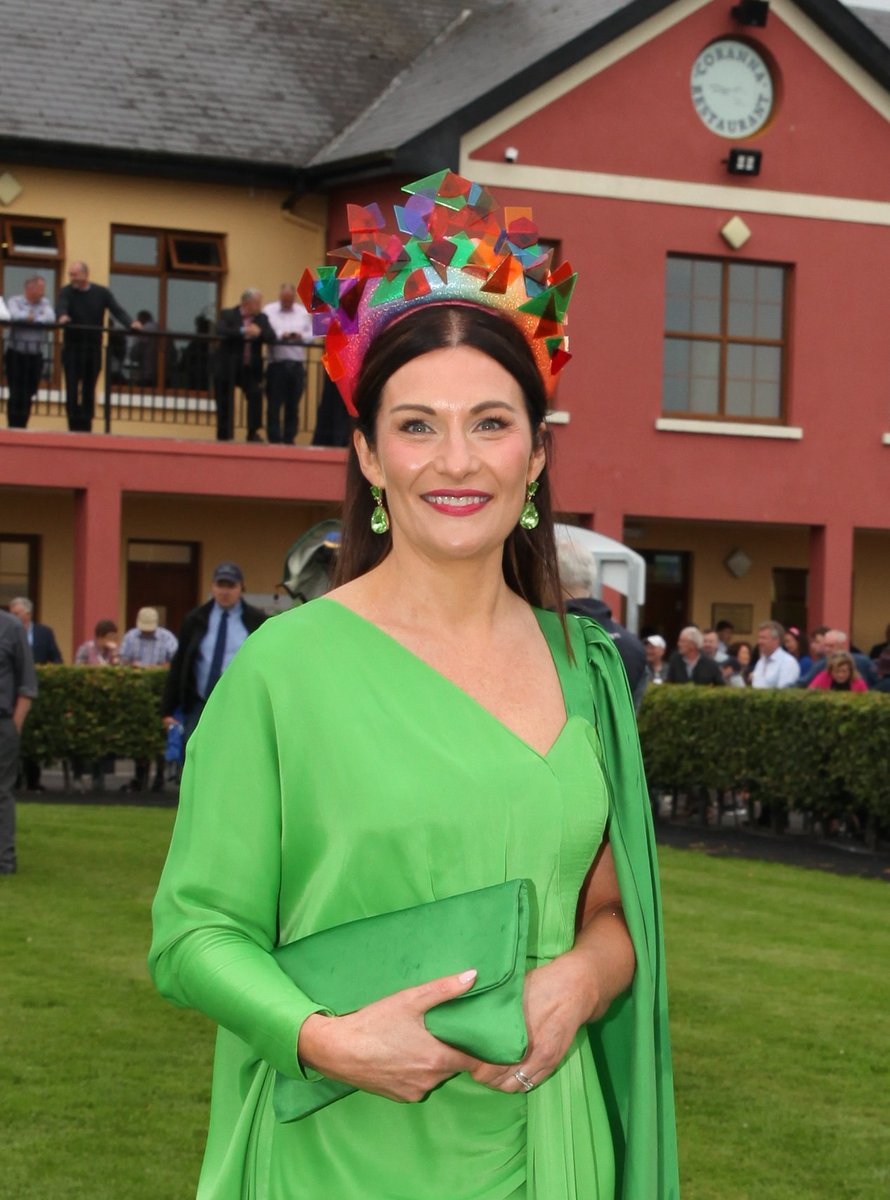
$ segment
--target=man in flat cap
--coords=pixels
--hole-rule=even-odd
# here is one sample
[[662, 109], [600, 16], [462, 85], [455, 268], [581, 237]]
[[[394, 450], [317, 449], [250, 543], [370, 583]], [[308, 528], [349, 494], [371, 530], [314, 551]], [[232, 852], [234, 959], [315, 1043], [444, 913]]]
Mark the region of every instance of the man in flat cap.
[[213, 571], [210, 600], [187, 614], [180, 632], [178, 650], [172, 662], [162, 702], [162, 713], [166, 727], [174, 723], [177, 709], [183, 713], [183, 737], [186, 742], [195, 728], [212, 689], [244, 641], [267, 617], [263, 611], [243, 601], [244, 577], [240, 567], [232, 562], [222, 562]]

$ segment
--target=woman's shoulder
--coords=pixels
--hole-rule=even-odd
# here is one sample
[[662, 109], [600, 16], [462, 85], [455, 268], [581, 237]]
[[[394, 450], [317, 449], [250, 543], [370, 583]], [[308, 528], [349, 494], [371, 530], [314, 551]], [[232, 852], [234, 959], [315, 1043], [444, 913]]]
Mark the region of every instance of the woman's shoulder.
[[338, 605], [319, 598], [272, 616], [265, 620], [248, 638], [239, 654], [255, 663], [273, 663], [283, 655], [291, 659], [296, 651], [303, 658], [311, 658], [330, 651], [331, 635], [337, 628], [339, 620]]

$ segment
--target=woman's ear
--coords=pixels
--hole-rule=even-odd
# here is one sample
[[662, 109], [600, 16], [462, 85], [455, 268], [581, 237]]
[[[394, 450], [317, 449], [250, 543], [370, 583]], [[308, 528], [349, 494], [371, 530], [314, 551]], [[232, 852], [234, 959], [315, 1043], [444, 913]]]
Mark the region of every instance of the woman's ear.
[[546, 465], [547, 458], [546, 453], [546, 427], [543, 422], [536, 431], [535, 440], [529, 462], [528, 482], [537, 480]]
[[380, 487], [385, 487], [383, 476], [378, 463], [376, 452], [360, 429], [356, 429], [353, 434], [353, 441], [361, 472], [370, 484]]

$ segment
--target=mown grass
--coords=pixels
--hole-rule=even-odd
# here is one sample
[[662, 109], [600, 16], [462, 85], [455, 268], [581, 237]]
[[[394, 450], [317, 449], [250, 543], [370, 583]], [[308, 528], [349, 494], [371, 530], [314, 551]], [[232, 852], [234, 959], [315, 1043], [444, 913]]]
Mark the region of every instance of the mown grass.
[[[662, 855], [684, 1200], [849, 1200], [890, 1195], [890, 1059], [890, 928], [887, 885], [767, 864], [711, 859], [697, 853], [665, 850]], [[213, 1031], [206, 1019], [162, 1003], [147, 979], [148, 910], [173, 821], [170, 810], [20, 805], [20, 873], [0, 882], [0, 1194], [13, 1200], [188, 1200], [193, 1197], [206, 1124]]]

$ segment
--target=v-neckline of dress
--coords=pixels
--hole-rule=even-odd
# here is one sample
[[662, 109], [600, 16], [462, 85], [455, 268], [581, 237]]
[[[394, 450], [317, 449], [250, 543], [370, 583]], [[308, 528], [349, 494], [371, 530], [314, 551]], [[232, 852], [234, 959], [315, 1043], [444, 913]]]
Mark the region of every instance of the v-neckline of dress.
[[343, 612], [390, 644], [444, 685], [452, 692], [462, 697], [479, 711], [492, 723], [537, 758], [547, 764], [561, 742], [568, 728], [573, 724], [574, 716], [568, 704], [566, 683], [562, 669], [541, 621], [543, 611], [531, 607], [540, 632], [545, 641], [556, 672], [564, 707], [564, 720], [552, 743], [546, 752], [541, 752], [478, 700], [467, 692], [451, 679], [405, 645], [395, 637], [369, 619], [340, 602], [329, 597], [319, 597], [314, 603], [323, 602]]

